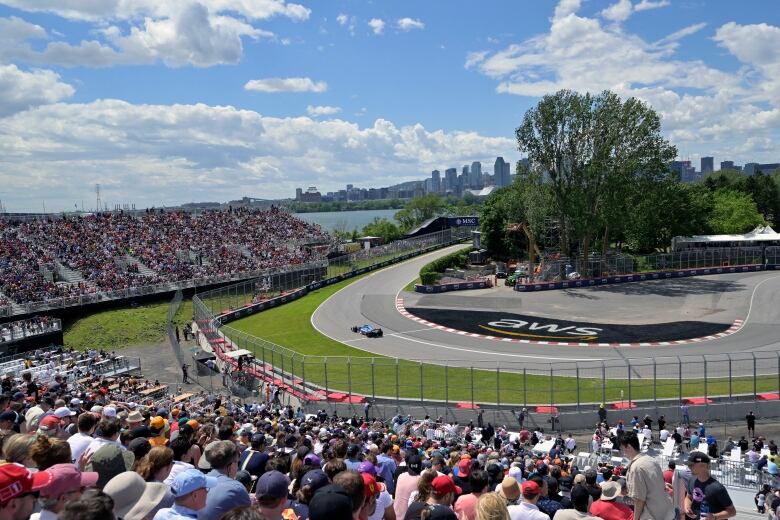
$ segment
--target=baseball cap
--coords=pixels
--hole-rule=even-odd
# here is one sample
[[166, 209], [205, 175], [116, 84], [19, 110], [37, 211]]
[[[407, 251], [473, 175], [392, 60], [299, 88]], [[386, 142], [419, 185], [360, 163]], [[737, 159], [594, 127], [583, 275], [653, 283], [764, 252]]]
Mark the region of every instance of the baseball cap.
[[53, 475], [48, 470], [32, 473], [23, 466], [15, 463], [9, 463], [0, 466], [0, 504], [6, 504], [12, 499], [28, 493], [39, 491], [50, 484], [53, 479]]
[[316, 491], [309, 503], [309, 520], [352, 520], [352, 497], [342, 487], [335, 485], [328, 485]]
[[106, 406], [103, 410], [103, 415], [106, 417], [116, 417], [117, 415], [117, 411], [115, 407], [110, 406]]
[[70, 405], [71, 407], [75, 407], [77, 408], [81, 406], [82, 402], [79, 398], [74, 398], [70, 400]]
[[522, 484], [521, 489], [523, 495], [539, 495], [541, 492], [541, 488], [536, 482], [532, 481], [527, 481]]
[[270, 497], [275, 498], [286, 497], [287, 495], [290, 482], [288, 477], [280, 472], [275, 470], [264, 473], [258, 480], [256, 486], [256, 495], [258, 498], [265, 497]]
[[51, 465], [47, 470], [52, 476], [51, 482], [44, 488], [40, 492], [41, 496], [46, 497], [57, 498], [66, 493], [80, 489], [82, 487], [94, 487], [98, 480], [99, 476], [97, 472], [81, 472], [74, 464], [68, 463]]
[[200, 458], [197, 465], [199, 469], [204, 470], [210, 470], [212, 469], [211, 465], [208, 461], [206, 455], [210, 448], [214, 446], [221, 441], [217, 440], [211, 442], [204, 447], [202, 456]]
[[110, 443], [103, 446], [93, 453], [91, 462], [85, 467], [89, 471], [94, 471], [98, 473], [99, 477], [96, 487], [103, 487], [114, 477], [119, 474], [131, 470], [136, 457], [132, 452], [121, 449], [116, 443]]
[[450, 476], [446, 475], [440, 475], [433, 479], [431, 486], [433, 490], [439, 495], [444, 495], [450, 493], [454, 493], [458, 495], [462, 494], [462, 489], [454, 484], [454, 483]]
[[158, 430], [162, 430], [165, 426], [166, 421], [163, 417], [159, 416], [156, 416], [150, 419], [150, 427], [155, 429]]
[[458, 464], [458, 477], [468, 477], [470, 473], [471, 469], [471, 459], [462, 459]]
[[407, 458], [406, 464], [411, 475], [418, 475], [422, 470], [422, 458], [418, 455], [412, 455]]
[[257, 433], [253, 434], [250, 440], [251, 444], [264, 444], [265, 442], [265, 435], [262, 433]]
[[710, 459], [708, 455], [702, 452], [695, 451], [690, 453], [689, 458], [686, 464], [691, 465], [697, 463], [703, 463], [710, 464]]
[[38, 426], [48, 429], [56, 429], [60, 424], [60, 420], [57, 416], [53, 415], [48, 415], [40, 420]]
[[374, 476], [367, 473], [362, 473], [361, 475], [363, 480], [365, 497], [367, 498], [373, 496], [375, 496], [379, 494], [381, 490]]
[[312, 489], [313, 492], [329, 484], [329, 480], [326, 474], [321, 470], [311, 470], [306, 473], [303, 477], [301, 481], [301, 487], [309, 485]]
[[584, 485], [575, 485], [572, 489], [570, 493], [570, 498], [572, 502], [576, 509], [583, 512], [587, 510], [591, 497], [588, 491]]
[[321, 461], [319, 457], [315, 454], [313, 453], [309, 453], [304, 457], [303, 462], [305, 465], [319, 466], [321, 465]]
[[76, 415], [76, 412], [71, 410], [67, 407], [63, 406], [58, 408], [54, 411], [54, 415], [59, 418], [61, 419], [65, 417], [68, 417]]
[[0, 421], [16, 421], [17, 417], [17, 416], [16, 412], [10, 411], [5, 411], [1, 413], [0, 414]]
[[357, 471], [360, 473], [367, 473], [376, 477], [377, 473], [377, 469], [372, 462], [368, 461], [364, 461], [359, 464]]
[[211, 487], [216, 483], [216, 479], [212, 477], [207, 477], [200, 471], [194, 468], [178, 473], [171, 484], [171, 490], [175, 498], [179, 498], [189, 494], [196, 490]]

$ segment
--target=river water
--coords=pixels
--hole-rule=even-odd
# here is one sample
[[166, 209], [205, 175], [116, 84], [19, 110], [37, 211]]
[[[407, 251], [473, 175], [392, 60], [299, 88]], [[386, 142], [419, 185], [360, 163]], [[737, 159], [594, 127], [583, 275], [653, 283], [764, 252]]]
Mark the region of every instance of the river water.
[[299, 218], [306, 221], [318, 224], [326, 231], [332, 231], [338, 228], [350, 231], [357, 229], [359, 233], [364, 226], [370, 223], [376, 218], [385, 218], [396, 223], [393, 218], [398, 209], [388, 209], [386, 210], [365, 210], [353, 211], [300, 213], [294, 214]]

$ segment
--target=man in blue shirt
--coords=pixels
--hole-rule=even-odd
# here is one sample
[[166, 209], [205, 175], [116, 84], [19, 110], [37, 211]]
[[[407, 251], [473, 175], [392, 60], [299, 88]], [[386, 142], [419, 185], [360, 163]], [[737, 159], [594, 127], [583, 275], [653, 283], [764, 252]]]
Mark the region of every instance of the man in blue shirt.
[[171, 490], [175, 498], [174, 505], [170, 508], [164, 508], [158, 511], [154, 516], [154, 520], [186, 520], [197, 519], [199, 510], [203, 509], [206, 505], [207, 489], [211, 479], [209, 479], [199, 471], [195, 469], [189, 469], [178, 474], [175, 478], [171, 486]]
[[383, 451], [377, 458], [378, 469], [377, 473], [383, 480], [388, 492], [393, 496], [395, 489], [394, 475], [397, 467], [395, 460], [389, 454], [393, 446], [390, 442], [383, 445]]
[[236, 507], [251, 504], [249, 493], [243, 485], [235, 479], [239, 461], [239, 454], [234, 441], [224, 440], [210, 444], [204, 455], [213, 469], [206, 476], [216, 478], [215, 486], [209, 488], [204, 508], [199, 511], [198, 519], [207, 520], [221, 518], [224, 513]]

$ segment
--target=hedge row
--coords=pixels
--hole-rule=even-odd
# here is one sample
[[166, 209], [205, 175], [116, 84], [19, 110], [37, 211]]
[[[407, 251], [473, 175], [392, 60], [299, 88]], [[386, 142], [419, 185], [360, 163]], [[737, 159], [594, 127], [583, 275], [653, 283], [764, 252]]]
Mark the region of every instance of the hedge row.
[[446, 255], [425, 265], [420, 271], [420, 280], [423, 285], [430, 285], [436, 282], [440, 274], [444, 273], [447, 268], [462, 268], [467, 265], [469, 248]]

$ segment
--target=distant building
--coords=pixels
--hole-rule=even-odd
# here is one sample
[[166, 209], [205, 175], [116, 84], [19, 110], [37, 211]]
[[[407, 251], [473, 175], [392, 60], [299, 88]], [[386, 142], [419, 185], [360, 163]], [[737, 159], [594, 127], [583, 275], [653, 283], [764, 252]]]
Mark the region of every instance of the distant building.
[[720, 170], [742, 170], [742, 166], [735, 165], [734, 161], [722, 161], [720, 164]]
[[696, 175], [695, 168], [691, 166], [691, 160], [687, 160], [685, 161], [672, 161], [670, 164], [670, 169], [676, 174], [679, 181], [684, 182], [692, 182], [696, 179]]
[[438, 193], [442, 191], [441, 186], [441, 178], [439, 170], [433, 170], [431, 176], [431, 192]]
[[483, 186], [482, 173], [482, 169], [481, 162], [475, 160], [472, 164], [468, 173], [468, 180], [469, 188], [474, 189], [481, 189]]
[[310, 186], [306, 191], [300, 194], [300, 198], [298, 200], [302, 202], [321, 202], [322, 198], [321, 194], [315, 186]]
[[455, 193], [458, 187], [457, 172], [457, 168], [449, 168], [445, 170], [445, 176], [444, 189], [441, 191]]
[[714, 172], [714, 158], [710, 156], [711, 157], [701, 157], [701, 168], [700, 166], [701, 176], [705, 176]]
[[302, 188], [296, 188], [296, 192], [295, 199], [296, 201], [300, 201], [302, 196], [303, 192]]
[[751, 176], [759, 172], [766, 174], [770, 174], [779, 168], [780, 168], [780, 163], [748, 163], [744, 165], [744, 170], [745, 175]]
[[510, 165], [503, 158], [503, 157], [498, 156], [494, 164], [494, 183], [497, 188], [508, 186], [511, 184], [510, 171]]

